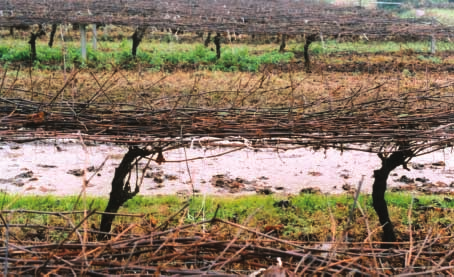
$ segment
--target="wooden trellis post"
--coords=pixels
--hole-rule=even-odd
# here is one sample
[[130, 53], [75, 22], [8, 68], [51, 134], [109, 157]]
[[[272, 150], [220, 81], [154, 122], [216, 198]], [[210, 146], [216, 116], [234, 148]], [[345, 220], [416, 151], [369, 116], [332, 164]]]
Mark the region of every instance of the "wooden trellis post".
[[431, 38], [431, 54], [435, 54], [436, 52], [436, 40], [434, 35], [432, 35]]
[[[435, 36], [433, 33], [431, 36], [431, 54], [435, 54], [436, 52], [436, 41]], [[432, 27], [435, 23], [435, 19], [436, 18], [432, 17]]]
[[320, 30], [320, 38], [322, 46], [323, 51], [326, 49], [324, 39], [323, 34]]
[[81, 57], [83, 62], [86, 62], [87, 58], [86, 41], [86, 25], [84, 24], [80, 24], [79, 27], [81, 39]]
[[97, 29], [96, 31], [97, 26], [96, 24], [92, 24], [92, 46], [93, 50], [97, 50]]

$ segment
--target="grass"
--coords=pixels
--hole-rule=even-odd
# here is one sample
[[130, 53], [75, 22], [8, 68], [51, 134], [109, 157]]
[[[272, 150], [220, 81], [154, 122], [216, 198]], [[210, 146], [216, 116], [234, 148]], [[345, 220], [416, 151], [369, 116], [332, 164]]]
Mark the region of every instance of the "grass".
[[[115, 67], [119, 66], [125, 69], [135, 69], [139, 66], [154, 70], [163, 70], [188, 69], [233, 72], [257, 72], [263, 65], [287, 63], [296, 59], [294, 53], [303, 51], [303, 43], [296, 40], [288, 41], [287, 52], [283, 53], [277, 51], [278, 45], [274, 43], [262, 45], [246, 44], [223, 44], [221, 58], [217, 61], [215, 51], [210, 47], [204, 47], [201, 43], [169, 42], [163, 42], [155, 40], [146, 40], [140, 45], [136, 60], [131, 56], [130, 51], [132, 42], [126, 38], [116, 42], [106, 41], [99, 42], [98, 51], [88, 47], [87, 52], [88, 59], [86, 63], [82, 62], [78, 41], [57, 42], [54, 48], [48, 48], [46, 39], [38, 40], [37, 49], [37, 59], [34, 63], [35, 68], [47, 70], [60, 70], [65, 66], [72, 69], [76, 64], [99, 70], [109, 70]], [[427, 53], [430, 49], [430, 41], [408, 42], [378, 41], [368, 41], [364, 39], [356, 42], [339, 42], [335, 40], [327, 40], [323, 43], [315, 41], [311, 46], [311, 52], [317, 55], [337, 53], [392, 53], [406, 51], [412, 51], [418, 53]], [[13, 63], [29, 62], [29, 46], [26, 40], [3, 38], [0, 48], [0, 61], [6, 65]], [[443, 51], [452, 50], [452, 43], [437, 40], [437, 51]]]
[[[311, 51], [316, 54], [324, 54], [344, 52], [355, 53], [398, 53], [404, 51], [412, 51], [418, 53], [422, 52], [427, 54], [430, 50], [430, 41], [401, 42], [387, 41], [368, 41], [364, 39], [363, 40], [352, 42], [345, 42], [339, 43], [334, 40], [329, 40], [324, 42], [324, 46], [321, 42], [314, 42], [311, 47]], [[451, 50], [453, 50], [452, 43], [444, 41], [436, 41], [436, 49], [441, 52]], [[301, 45], [295, 45], [295, 50], [301, 51], [303, 50]]]
[[[199, 221], [216, 217], [264, 230], [273, 226], [279, 226], [281, 234], [285, 238], [294, 240], [311, 238], [323, 241], [331, 237], [334, 229], [340, 235], [345, 229], [353, 201], [352, 195], [339, 195], [302, 194], [287, 198], [283, 196], [269, 196], [257, 195], [233, 197], [196, 196], [190, 200], [176, 196], [159, 196], [155, 197], [137, 196], [127, 202], [119, 212], [125, 214], [141, 214], [155, 220], [157, 224], [165, 222], [167, 218], [182, 208], [185, 202], [189, 201], [188, 209], [183, 220], [187, 223], [194, 223]], [[3, 210], [13, 210], [17, 212], [5, 214], [9, 223], [55, 225], [62, 224], [62, 217], [45, 214], [38, 214], [22, 213], [23, 210], [31, 210], [57, 212], [82, 210], [82, 205], [80, 201], [76, 207], [77, 197], [73, 196], [64, 197], [50, 196], [25, 196], [3, 195], [1, 200]], [[454, 202], [444, 201], [442, 196], [417, 196], [415, 201], [412, 195], [403, 193], [387, 193], [387, 199], [392, 220], [396, 223], [396, 228], [402, 232], [406, 231], [409, 223], [408, 212], [413, 200], [414, 203], [411, 222], [430, 221], [429, 223], [443, 226], [454, 223], [454, 218], [450, 212], [436, 210], [441, 208], [454, 209]], [[350, 234], [360, 241], [365, 238], [364, 221], [368, 221], [372, 228], [379, 228], [378, 220], [373, 209], [370, 195], [360, 195], [358, 203], [365, 216], [357, 210]], [[107, 203], [107, 198], [88, 197], [86, 201], [91, 208], [102, 212]], [[115, 224], [130, 224], [139, 219], [127, 217], [117, 217]], [[431, 212], [414, 210], [419, 206], [426, 206], [435, 207]], [[90, 224], [98, 225], [100, 218], [98, 214], [91, 218]], [[278, 206], [281, 200], [287, 200], [291, 203], [289, 207]]]
[[[252, 54], [247, 46], [223, 46], [221, 59], [216, 60], [216, 53], [200, 44], [191, 43], [187, 44], [151, 42], [141, 44], [136, 60], [130, 53], [132, 41], [126, 39], [119, 42], [102, 42], [99, 50], [87, 49], [87, 61], [85, 66], [101, 70], [108, 70], [115, 66], [120, 66], [126, 69], [131, 68], [136, 68], [137, 64], [145, 65], [152, 69], [159, 70], [171, 67], [175, 67], [225, 71], [258, 71], [261, 65], [274, 63], [289, 62], [293, 57], [293, 53], [280, 53], [276, 50], [261, 54]], [[42, 40], [37, 45], [37, 60], [34, 64], [35, 68], [46, 69], [61, 69], [65, 60], [67, 68], [73, 67], [75, 63], [82, 63], [79, 44], [70, 42], [66, 43], [64, 49], [61, 45], [53, 48], [47, 47], [46, 42]], [[23, 40], [5, 40], [0, 49], [0, 62], [7, 63], [25, 62], [29, 60], [29, 45]]]

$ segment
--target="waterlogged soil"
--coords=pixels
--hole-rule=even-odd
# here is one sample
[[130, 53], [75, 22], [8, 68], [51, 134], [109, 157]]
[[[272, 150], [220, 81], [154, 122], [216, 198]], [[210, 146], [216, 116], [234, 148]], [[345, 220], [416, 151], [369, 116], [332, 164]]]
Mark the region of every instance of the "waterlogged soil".
[[[361, 192], [371, 193], [373, 170], [380, 167], [380, 161], [377, 155], [358, 151], [346, 151], [342, 153], [336, 150], [317, 151], [301, 148], [293, 150], [279, 151], [272, 149], [245, 149], [220, 155], [233, 149], [224, 147], [195, 147], [164, 152], [165, 162], [160, 165], [152, 162], [148, 165], [145, 160], [139, 164], [138, 178], [134, 172], [131, 177], [132, 184], [144, 174], [140, 195], [189, 194], [193, 191], [199, 194], [215, 195], [264, 193], [297, 194], [302, 191], [317, 193], [342, 193], [346, 191], [352, 192], [362, 182]], [[15, 194], [35, 194], [72, 195], [79, 194], [82, 190], [84, 178], [89, 180], [86, 190], [87, 194], [95, 196], [109, 196], [114, 171], [127, 151], [125, 146], [107, 145], [89, 145], [85, 148], [76, 141], [59, 141], [54, 143], [0, 144], [0, 189], [4, 192]], [[451, 194], [454, 178], [454, 155], [446, 150], [414, 158], [409, 166], [410, 171], [399, 168], [393, 171], [388, 181], [390, 190], [430, 193], [444, 193]]]

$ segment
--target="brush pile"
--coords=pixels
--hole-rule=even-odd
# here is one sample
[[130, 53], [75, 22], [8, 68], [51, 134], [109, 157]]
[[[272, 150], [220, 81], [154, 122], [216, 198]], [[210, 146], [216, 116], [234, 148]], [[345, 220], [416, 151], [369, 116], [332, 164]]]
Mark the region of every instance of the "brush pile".
[[[368, 276], [378, 276], [391, 275], [408, 276], [452, 273], [454, 269], [451, 259], [454, 240], [452, 235], [436, 235], [429, 232], [424, 238], [413, 237], [409, 242], [384, 246], [381, 244], [367, 240], [358, 243], [339, 241], [324, 242], [294, 241], [280, 239], [278, 234], [282, 225], [262, 231], [239, 224], [216, 218], [189, 224], [182, 223], [184, 218], [175, 220], [176, 214], [157, 227], [142, 215], [127, 215], [117, 214], [117, 216], [136, 216], [141, 223], [116, 226], [109, 240], [97, 241], [95, 237], [100, 233], [93, 227], [87, 228], [87, 222], [95, 212], [85, 212], [85, 217], [76, 225], [72, 219], [76, 213], [41, 213], [49, 216], [61, 217], [67, 220], [66, 226], [51, 226], [27, 224], [9, 224], [3, 219], [2, 231], [3, 243], [0, 252], [3, 274], [16, 276], [49, 274], [69, 276], [107, 276], [116, 275], [129, 276], [135, 274], [161, 276], [203, 275], [214, 276], [271, 276], [266, 274], [279, 274], [274, 276], [293, 276], [321, 274], [339, 275], [358, 274]], [[37, 211], [15, 211], [17, 212], [41, 214]], [[19, 227], [22, 233], [20, 240], [16, 232]], [[179, 212], [185, 211], [186, 206]]]
[[[454, 142], [454, 97], [451, 91], [454, 83], [448, 82], [414, 90], [391, 94], [383, 92], [384, 83], [350, 90], [346, 95], [320, 95], [297, 102], [294, 89], [302, 84], [296, 84], [275, 89], [288, 95], [281, 102], [292, 103], [286, 106], [266, 107], [254, 101], [264, 101], [262, 96], [271, 93], [260, 85], [260, 79], [252, 88], [242, 91], [203, 91], [156, 98], [144, 98], [143, 92], [135, 91], [136, 102], [123, 102], [111, 100], [102, 88], [86, 96], [83, 102], [70, 102], [61, 95], [76, 73], [57, 92], [49, 94], [37, 101], [14, 98], [0, 98], [0, 116], [2, 123], [0, 135], [2, 141], [19, 142], [58, 138], [76, 139], [132, 145], [162, 144], [174, 148], [201, 141], [205, 144], [217, 144], [226, 140], [233, 144], [242, 143], [249, 147], [261, 148], [278, 147], [283, 149], [295, 147], [332, 148], [343, 150], [351, 149], [375, 153], [394, 152], [403, 143], [418, 156], [440, 149], [452, 147]], [[223, 103], [207, 103], [214, 97], [224, 98]]]

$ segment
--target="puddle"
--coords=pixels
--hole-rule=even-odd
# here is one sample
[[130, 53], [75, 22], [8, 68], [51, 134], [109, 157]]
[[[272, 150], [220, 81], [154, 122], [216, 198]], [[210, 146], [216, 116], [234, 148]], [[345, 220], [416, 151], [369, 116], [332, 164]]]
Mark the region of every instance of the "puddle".
[[[373, 181], [372, 174], [374, 169], [380, 168], [380, 161], [377, 155], [358, 151], [346, 151], [342, 153], [333, 149], [315, 152], [305, 148], [277, 152], [273, 149], [243, 150], [212, 158], [208, 158], [230, 150], [232, 148], [219, 147], [207, 149], [196, 148], [187, 150], [179, 149], [163, 153], [167, 161], [161, 165], [152, 163], [141, 188], [140, 194], [147, 195], [186, 193], [192, 192], [191, 179], [196, 192], [212, 195], [266, 192], [297, 194], [304, 188], [317, 187], [324, 193], [343, 193], [345, 188], [356, 187], [364, 174], [363, 192], [370, 192]], [[42, 143], [0, 144], [0, 189], [9, 193], [71, 195], [78, 194], [82, 186], [82, 176], [77, 176], [78, 170], [91, 167], [87, 177], [93, 176], [87, 189], [89, 195], [108, 196], [115, 169], [127, 151], [126, 147], [110, 145], [87, 146], [87, 154], [79, 143], [59, 142], [57, 148], [54, 144]], [[438, 151], [412, 160], [411, 168], [417, 168], [410, 171], [399, 168], [393, 171], [388, 181], [389, 188], [405, 185], [401, 182], [409, 179], [424, 180], [425, 184], [416, 182], [417, 186], [423, 186], [427, 183], [441, 184], [449, 190], [454, 177], [454, 156], [448, 151]], [[200, 157], [206, 158], [187, 162], [171, 162], [185, 160], [186, 155], [188, 159]], [[104, 167], [99, 172], [95, 171], [107, 157]], [[229, 183], [230, 189], [221, 186]], [[222, 183], [218, 178], [224, 178]], [[404, 174], [408, 179], [402, 178]]]

